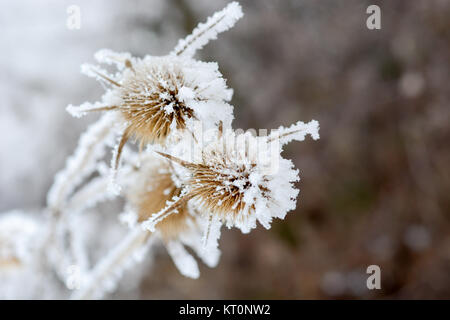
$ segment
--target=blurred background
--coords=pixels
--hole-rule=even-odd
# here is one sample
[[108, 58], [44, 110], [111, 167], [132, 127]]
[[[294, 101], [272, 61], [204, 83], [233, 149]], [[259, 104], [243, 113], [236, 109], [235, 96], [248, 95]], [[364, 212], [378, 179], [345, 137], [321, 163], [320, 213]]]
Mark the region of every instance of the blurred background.
[[[234, 88], [235, 128], [274, 128], [300, 120], [319, 120], [321, 127], [321, 140], [290, 144], [284, 153], [300, 169], [301, 179], [297, 210], [288, 214], [285, 220], [276, 220], [269, 232], [261, 227], [245, 236], [236, 230], [224, 230], [220, 244], [223, 253], [218, 268], [212, 269], [202, 266], [200, 279], [194, 280], [181, 277], [166, 252], [158, 252], [136, 291], [118, 291], [112, 298], [175, 299], [295, 299], [450, 298], [450, 28], [450, 0], [344, 1], [321, 0], [242, 0], [245, 17], [196, 56], [203, 61], [217, 61], [229, 85]], [[98, 83], [80, 74], [79, 64], [94, 61], [93, 54], [101, 48], [132, 52], [136, 56], [165, 54], [199, 22], [226, 5], [227, 1], [171, 0], [25, 1], [0, 1], [0, 129], [0, 212], [16, 208], [37, 209], [45, 207], [46, 194], [55, 174], [75, 148], [80, 134], [99, 115], [75, 120], [65, 110], [66, 105], [98, 100], [104, 90]], [[366, 9], [371, 3], [381, 6], [381, 30], [368, 30]], [[368, 290], [366, 268], [373, 263], [381, 267], [381, 290]], [[70, 4], [81, 8], [81, 28], [73, 31], [65, 27]], [[110, 217], [121, 209], [107, 207]]]

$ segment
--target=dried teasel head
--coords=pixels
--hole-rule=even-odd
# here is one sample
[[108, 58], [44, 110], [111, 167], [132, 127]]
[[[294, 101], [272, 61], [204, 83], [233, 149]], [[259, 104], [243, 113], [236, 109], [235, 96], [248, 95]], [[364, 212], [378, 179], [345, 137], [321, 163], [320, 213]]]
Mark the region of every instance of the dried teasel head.
[[226, 103], [231, 97], [231, 93], [227, 88], [224, 80], [218, 70], [217, 63], [207, 63], [179, 57], [167, 56], [165, 57], [147, 57], [141, 60], [137, 60], [130, 69], [125, 70], [122, 83], [118, 89], [120, 97], [120, 103], [118, 107], [128, 125], [125, 136], [133, 135], [144, 144], [149, 142], [163, 144], [172, 132], [186, 129], [192, 121], [197, 120], [207, 123], [211, 122], [217, 124], [225, 118], [229, 124], [232, 118], [232, 107]]
[[[195, 209], [188, 205], [187, 201], [172, 201], [182, 197], [182, 190], [178, 185], [178, 178], [174, 176], [172, 164], [150, 153], [146, 152], [140, 161], [140, 166], [136, 168], [136, 172], [131, 174], [126, 190], [126, 198], [128, 205], [134, 214], [135, 222], [140, 223], [148, 220], [152, 213], [159, 211], [168, 205], [173, 204], [172, 209], [173, 214], [157, 225], [154, 231], [162, 240], [177, 267], [183, 275], [196, 279], [200, 275], [195, 259], [185, 250], [184, 245], [190, 246], [208, 266], [213, 267], [217, 265], [220, 256], [220, 252], [217, 246], [217, 241], [211, 241], [206, 249], [202, 244], [204, 225], [195, 213]], [[217, 240], [220, 233], [220, 224], [212, 227], [213, 239]]]
[[[208, 145], [203, 151], [202, 160], [197, 163], [186, 161], [163, 153], [159, 153], [189, 171], [190, 177], [185, 183], [185, 188], [176, 203], [183, 201], [191, 201], [202, 212], [206, 212], [212, 216], [217, 217], [229, 227], [236, 226], [246, 233], [256, 227], [256, 221], [260, 222], [264, 227], [269, 228], [273, 217], [284, 219], [287, 212], [295, 208], [298, 191], [292, 184], [299, 180], [298, 173], [291, 161], [281, 157], [281, 146], [291, 140], [303, 140], [307, 133], [318, 139], [318, 124], [315, 120], [307, 124], [298, 123], [286, 129], [281, 127], [277, 134], [263, 137], [256, 137], [249, 133], [239, 134], [232, 131], [228, 131], [214, 142]], [[151, 217], [146, 224], [150, 229], [162, 222], [166, 217], [170, 217], [172, 208], [168, 206]]]
[[[130, 181], [129, 185], [126, 189], [126, 198], [136, 216], [136, 222], [140, 223], [150, 218], [151, 214], [159, 211], [165, 207], [168, 201], [180, 196], [182, 190], [174, 182], [170, 168], [170, 164], [155, 157], [148, 155], [141, 160], [142, 164]], [[182, 233], [187, 231], [195, 223], [188, 210], [187, 203], [180, 203], [175, 209], [177, 213], [172, 215], [158, 225], [156, 230], [164, 241], [168, 242], [177, 239]]]
[[[207, 128], [217, 126], [220, 121], [231, 126], [233, 107], [226, 102], [231, 99], [232, 91], [228, 89], [216, 63], [207, 63], [188, 58], [169, 55], [162, 57], [147, 56], [143, 59], [133, 58], [125, 55], [114, 58], [123, 61], [125, 68], [115, 76], [109, 75], [95, 67], [85, 66], [84, 69], [87, 74], [107, 82], [112, 88], [104, 95], [102, 103], [92, 105], [86, 104], [76, 108], [70, 105], [68, 109], [72, 114], [79, 116], [89, 111], [119, 111], [125, 127], [116, 153], [115, 166], [117, 167], [123, 146], [132, 137], [139, 141], [141, 148], [148, 143], [155, 143], [163, 145], [171, 138], [190, 130], [196, 121], [201, 123]], [[100, 61], [109, 61], [108, 51], [97, 55]]]

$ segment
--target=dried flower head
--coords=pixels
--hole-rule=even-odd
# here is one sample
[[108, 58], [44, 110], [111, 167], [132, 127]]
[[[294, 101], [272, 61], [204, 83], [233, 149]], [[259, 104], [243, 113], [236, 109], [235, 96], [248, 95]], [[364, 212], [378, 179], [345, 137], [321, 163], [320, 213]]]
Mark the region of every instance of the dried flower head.
[[190, 246], [208, 266], [213, 267], [217, 265], [220, 254], [217, 246], [217, 240], [220, 233], [220, 224], [216, 224], [212, 227], [214, 234], [212, 238], [216, 241], [210, 241], [208, 247], [203, 246], [202, 241], [205, 225], [193, 208], [185, 201], [174, 202], [173, 200], [182, 197], [182, 190], [177, 184], [171, 164], [163, 159], [155, 156], [153, 152], [146, 152], [133, 173], [127, 178], [126, 187], [126, 199], [129, 206], [129, 210], [134, 216], [135, 223], [141, 223], [149, 219], [152, 213], [160, 211], [169, 203], [177, 203], [172, 209], [175, 213], [157, 225], [154, 231], [162, 240], [177, 267], [183, 275], [194, 278], [199, 277], [199, 270], [194, 258], [184, 249], [184, 245]]
[[[135, 221], [140, 223], [150, 218], [151, 214], [159, 211], [165, 207], [167, 202], [181, 195], [181, 189], [173, 181], [169, 163], [148, 154], [141, 161], [140, 167], [135, 169], [136, 170], [129, 179], [129, 182], [126, 188], [126, 198], [131, 207], [131, 211], [136, 214]], [[156, 229], [165, 242], [176, 239], [180, 234], [188, 230], [189, 226], [193, 224], [193, 217], [188, 213], [187, 203], [181, 203], [177, 208], [177, 214], [173, 215], [158, 225]]]
[[[76, 112], [98, 110], [115, 110], [119, 111], [126, 126], [120, 143], [119, 152], [126, 141], [133, 136], [140, 141], [141, 148], [148, 143], [154, 143], [165, 144], [171, 133], [189, 128], [193, 121], [199, 120], [206, 125], [217, 125], [220, 121], [224, 122], [229, 126], [232, 120], [232, 106], [227, 103], [231, 97], [231, 91], [226, 87], [226, 83], [219, 71], [216, 63], [206, 63], [187, 58], [181, 58], [177, 56], [155, 57], [147, 56], [141, 60], [136, 58], [128, 60], [129, 65], [120, 76], [121, 80], [113, 80], [108, 77], [113, 86], [112, 90], [104, 99], [110, 102], [108, 106], [90, 108], [89, 106], [79, 108]], [[87, 74], [96, 76], [100, 74], [88, 68]]]
[[189, 171], [190, 175], [181, 194], [174, 202], [154, 215], [146, 222], [146, 226], [151, 230], [166, 218], [171, 216], [175, 206], [182, 202], [191, 201], [199, 210], [222, 221], [229, 227], [236, 226], [245, 233], [256, 227], [256, 221], [260, 222], [265, 228], [269, 228], [273, 217], [284, 219], [287, 212], [295, 208], [298, 191], [292, 183], [298, 181], [298, 170], [295, 170], [291, 161], [281, 157], [282, 145], [292, 140], [303, 140], [308, 133], [315, 139], [319, 138], [317, 121], [312, 121], [307, 124], [300, 122], [286, 129], [281, 127], [276, 134], [263, 137], [256, 137], [249, 133], [237, 134], [233, 131], [229, 131], [204, 148], [202, 160], [197, 163], [186, 161], [163, 153], [159, 153]]
[[109, 50], [101, 50], [96, 54], [96, 58], [100, 63], [115, 64], [118, 68], [117, 74], [111, 75], [96, 66], [82, 65], [82, 71], [88, 75], [96, 78], [110, 87], [103, 97], [102, 101], [94, 104], [86, 103], [78, 107], [68, 105], [68, 111], [73, 115], [79, 117], [90, 111], [119, 111], [124, 125], [121, 139], [117, 147], [113, 163], [113, 168], [117, 169], [122, 149], [129, 138], [133, 137], [140, 142], [140, 148], [149, 143], [156, 143], [164, 145], [174, 133], [186, 133], [194, 121], [200, 121], [206, 128], [217, 125], [220, 121], [226, 126], [230, 126], [233, 118], [233, 107], [227, 103], [231, 98], [232, 90], [228, 89], [216, 63], [206, 63], [191, 59], [195, 52], [220, 33], [232, 27], [236, 21], [242, 17], [241, 7], [235, 1], [213, 16], [205, 23], [199, 25], [185, 40], [180, 40], [173, 52], [166, 56], [161, 57], [147, 56], [142, 59], [132, 57], [127, 53], [115, 53]]
[[123, 83], [119, 89], [121, 98], [119, 109], [129, 125], [127, 129], [127, 135], [134, 134], [142, 143], [153, 142], [163, 143], [172, 131], [186, 129], [190, 120], [199, 119], [206, 123], [217, 123], [223, 119], [231, 121], [232, 107], [224, 102], [230, 99], [231, 95], [215, 63], [209, 63], [169, 56], [170, 57], [148, 57], [136, 63], [134, 70], [126, 70], [123, 75]]

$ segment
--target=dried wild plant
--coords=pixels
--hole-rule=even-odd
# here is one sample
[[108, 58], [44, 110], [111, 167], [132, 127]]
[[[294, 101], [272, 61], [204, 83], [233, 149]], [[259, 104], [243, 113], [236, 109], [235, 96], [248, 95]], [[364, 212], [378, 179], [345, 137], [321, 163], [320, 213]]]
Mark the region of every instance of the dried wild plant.
[[[193, 58], [196, 51], [234, 25], [243, 15], [239, 3], [233, 2], [193, 30], [191, 35], [180, 41], [172, 52], [162, 57], [148, 56], [138, 58], [126, 53], [115, 53], [109, 50], [100, 50], [95, 56], [100, 63], [114, 64], [118, 70], [116, 74], [110, 74], [96, 66], [83, 65], [82, 71], [107, 85], [107, 89], [100, 102], [83, 104], [78, 107], [69, 105], [68, 112], [78, 117], [94, 110], [106, 113], [84, 133], [73, 156], [68, 159], [66, 167], [57, 175], [48, 195], [46, 213], [47, 231], [42, 233], [40, 242], [26, 241], [46, 254], [32, 257], [32, 261], [24, 261], [20, 252], [32, 250], [26, 245], [16, 249], [32, 232], [34, 224], [12, 224], [4, 218], [0, 221], [0, 230], [8, 229], [7, 239], [0, 238], [0, 270], [25, 263], [40, 269], [52, 269], [73, 292], [73, 299], [101, 298], [107, 291], [112, 291], [125, 271], [140, 262], [157, 243], [162, 243], [182, 274], [197, 279], [199, 272], [197, 262], [185, 247], [190, 247], [203, 262], [211, 267], [217, 266], [220, 255], [218, 244], [222, 225], [239, 228], [244, 234], [255, 228], [257, 222], [269, 229], [273, 218], [283, 219], [287, 212], [295, 208], [298, 191], [293, 183], [300, 179], [292, 161], [281, 156], [283, 146], [293, 140], [301, 141], [309, 134], [314, 140], [319, 138], [317, 121], [299, 122], [287, 128], [281, 127], [267, 136], [254, 136], [249, 133], [239, 133], [232, 129], [233, 107], [229, 104], [232, 94], [216, 63], [198, 61]], [[74, 220], [88, 209], [120, 194], [125, 202], [124, 211], [119, 217], [128, 227], [128, 234], [92, 267], [83, 236]], [[105, 147], [113, 147], [111, 169], [104, 163]], [[75, 284], [67, 275], [67, 270], [76, 266], [79, 273]], [[133, 137], [139, 144], [138, 152], [126, 147], [126, 142]], [[189, 147], [195, 150], [193, 158], [188, 152]], [[13, 248], [5, 255], [4, 248]], [[120, 159], [124, 163], [119, 170]]]

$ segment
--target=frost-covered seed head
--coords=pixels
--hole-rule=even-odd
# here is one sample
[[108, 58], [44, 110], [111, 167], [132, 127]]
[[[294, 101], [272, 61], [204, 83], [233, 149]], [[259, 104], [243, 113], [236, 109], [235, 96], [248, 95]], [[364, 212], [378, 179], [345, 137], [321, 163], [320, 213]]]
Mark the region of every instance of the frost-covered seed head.
[[[166, 155], [170, 159], [180, 164], [190, 171], [191, 177], [186, 184], [188, 198], [198, 207], [200, 212], [209, 212], [230, 226], [239, 227], [243, 232], [247, 232], [256, 227], [257, 219], [264, 227], [269, 228], [273, 217], [283, 218], [287, 212], [295, 208], [296, 198], [299, 191], [293, 187], [293, 182], [298, 181], [298, 171], [294, 169], [291, 161], [282, 158], [279, 153], [282, 149], [276, 148], [276, 154], [274, 154], [267, 137], [255, 137], [248, 133], [240, 134], [230, 131], [215, 142], [205, 148], [202, 161], [198, 163], [191, 163]], [[267, 169], [271, 160], [278, 163], [276, 172]]]
[[[268, 136], [255, 137], [249, 132], [239, 134], [232, 130], [218, 131], [218, 138], [203, 147], [201, 160], [187, 161], [174, 156], [159, 152], [159, 154], [180, 165], [188, 174], [184, 182], [185, 187], [179, 199], [174, 199], [175, 203], [183, 201], [190, 201], [205, 215], [221, 220], [229, 227], [235, 226], [245, 233], [256, 227], [256, 221], [260, 222], [265, 228], [269, 228], [273, 217], [283, 219], [288, 211], [295, 209], [296, 201], [299, 191], [294, 187], [293, 183], [299, 180], [298, 170], [294, 169], [292, 161], [282, 158], [281, 154], [283, 145], [294, 140], [303, 141], [308, 134], [315, 140], [319, 138], [319, 124], [315, 119], [308, 123], [298, 122], [287, 128], [280, 127]], [[171, 207], [168, 206], [151, 216], [145, 223], [146, 227], [153, 231], [155, 226], [170, 215]]]
[[186, 129], [192, 121], [197, 120], [216, 123], [225, 120], [230, 124], [232, 117], [232, 107], [225, 103], [231, 96], [219, 71], [216, 64], [197, 61], [191, 59], [172, 56], [162, 57], [148, 57], [141, 60], [136, 60], [132, 67], [124, 71], [121, 86], [117, 89], [120, 99], [120, 103], [118, 107], [128, 124], [128, 135], [133, 135], [144, 144], [149, 143], [157, 143], [164, 144], [171, 132]]
[[[180, 195], [181, 189], [174, 184], [168, 163], [152, 156], [148, 156], [143, 159], [143, 163], [129, 187], [126, 197], [129, 202], [132, 206], [137, 215], [137, 222], [142, 222], [148, 219], [152, 213], [157, 212], [164, 208], [169, 200]], [[194, 223], [192, 218], [188, 211], [187, 204], [184, 203], [176, 208], [178, 214], [173, 214], [158, 224], [156, 229], [166, 242], [172, 240], [177, 239], [179, 235], [188, 230], [190, 226]]]

